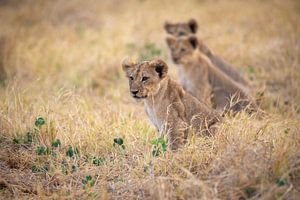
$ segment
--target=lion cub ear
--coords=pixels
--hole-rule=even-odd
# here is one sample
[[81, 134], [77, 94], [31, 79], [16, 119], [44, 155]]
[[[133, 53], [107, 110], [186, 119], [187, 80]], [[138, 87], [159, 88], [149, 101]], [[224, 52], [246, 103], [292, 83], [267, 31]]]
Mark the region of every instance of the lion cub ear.
[[188, 22], [189, 27], [191, 31], [191, 32], [195, 34], [197, 32], [198, 26], [198, 25], [195, 19], [190, 19]]
[[172, 34], [172, 26], [173, 26], [170, 22], [166, 21], [164, 24], [164, 28], [167, 33]]
[[155, 59], [151, 61], [150, 62], [150, 66], [152, 66], [155, 70], [155, 71], [161, 79], [165, 78], [168, 72], [168, 66], [163, 60], [159, 59]]
[[173, 45], [176, 41], [177, 40], [173, 37], [167, 37], [166, 40], [166, 42], [169, 47], [173, 46]]
[[123, 71], [127, 73], [128, 71], [134, 69], [134, 68], [136, 64], [136, 62], [131, 59], [127, 57], [128, 58], [125, 58], [122, 62], [122, 67]]
[[196, 49], [198, 46], [198, 41], [197, 37], [193, 36], [190, 36], [188, 39], [193, 48]]

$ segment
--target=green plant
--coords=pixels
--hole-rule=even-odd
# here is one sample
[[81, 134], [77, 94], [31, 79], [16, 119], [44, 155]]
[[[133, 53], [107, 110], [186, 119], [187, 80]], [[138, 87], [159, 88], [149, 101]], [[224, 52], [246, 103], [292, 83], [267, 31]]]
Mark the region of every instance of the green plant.
[[31, 169], [33, 173], [39, 173], [40, 172], [45, 173], [49, 171], [49, 166], [45, 165], [43, 167], [39, 167], [35, 165], [34, 166], [33, 165]]
[[93, 187], [95, 185], [95, 181], [92, 177], [91, 175], [87, 175], [82, 181], [82, 182], [85, 188], [86, 186]]
[[63, 174], [67, 175], [68, 173], [68, 169], [66, 164], [64, 163], [62, 163], [61, 166], [61, 170]]
[[18, 138], [14, 138], [13, 141], [14, 144], [20, 144], [21, 142], [22, 141]]
[[33, 142], [33, 134], [31, 132], [27, 132], [26, 137], [26, 142], [30, 144]]
[[35, 126], [40, 127], [45, 124], [45, 119], [42, 117], [38, 117], [35, 122]]
[[51, 150], [47, 147], [41, 146], [37, 146], [36, 151], [37, 154], [40, 155], [47, 155], [51, 153]]
[[54, 140], [52, 143], [52, 147], [56, 148], [61, 146], [61, 141], [58, 139]]
[[248, 198], [249, 198], [253, 197], [256, 193], [256, 188], [249, 186], [250, 187], [246, 187], [244, 190], [245, 193]]
[[288, 184], [288, 183], [287, 179], [280, 179], [282, 178], [276, 180], [276, 184], [279, 186], [283, 186]]
[[122, 149], [126, 149], [125, 148], [124, 142], [122, 138], [115, 138], [114, 141], [113, 145], [114, 147], [118, 146], [122, 148]]
[[68, 157], [69, 155], [70, 158], [74, 157], [78, 157], [79, 155], [79, 151], [77, 147], [75, 148], [74, 148], [71, 146], [70, 145], [66, 153]]
[[159, 156], [162, 152], [166, 152], [167, 150], [167, 144], [166, 140], [162, 137], [160, 137], [151, 141], [151, 144], [154, 145], [152, 152], [152, 155], [156, 157], [157, 156]]
[[24, 135], [16, 137], [13, 138], [13, 143], [15, 144], [19, 144], [23, 143], [28, 145], [29, 143], [29, 145], [33, 142], [34, 136], [32, 132], [30, 131], [28, 132]]
[[93, 157], [93, 160], [92, 161], [94, 165], [99, 166], [102, 164], [103, 164], [103, 163], [105, 159], [100, 157]]

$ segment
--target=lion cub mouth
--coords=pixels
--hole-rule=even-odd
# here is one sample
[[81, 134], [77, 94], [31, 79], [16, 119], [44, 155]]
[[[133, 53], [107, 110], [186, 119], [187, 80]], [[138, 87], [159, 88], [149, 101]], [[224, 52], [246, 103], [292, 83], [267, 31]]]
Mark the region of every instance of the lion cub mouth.
[[142, 97], [136, 95], [132, 96], [132, 97], [138, 100], [147, 98], [147, 94], [146, 96], [140, 96]]
[[180, 62], [179, 63], [180, 60], [181, 59], [177, 57], [173, 57], [173, 60], [175, 64], [179, 64]]

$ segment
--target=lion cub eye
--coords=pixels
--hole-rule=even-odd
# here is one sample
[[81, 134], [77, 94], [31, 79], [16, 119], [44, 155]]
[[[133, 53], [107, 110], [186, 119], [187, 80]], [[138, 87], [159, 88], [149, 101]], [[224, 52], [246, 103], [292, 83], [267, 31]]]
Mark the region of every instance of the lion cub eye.
[[129, 76], [129, 79], [132, 80], [134, 79], [133, 76]]
[[187, 50], [185, 48], [181, 48], [180, 50], [181, 52], [185, 52]]
[[148, 77], [144, 77], [146, 76], [142, 77], [142, 82], [144, 82], [148, 80], [150, 78]]

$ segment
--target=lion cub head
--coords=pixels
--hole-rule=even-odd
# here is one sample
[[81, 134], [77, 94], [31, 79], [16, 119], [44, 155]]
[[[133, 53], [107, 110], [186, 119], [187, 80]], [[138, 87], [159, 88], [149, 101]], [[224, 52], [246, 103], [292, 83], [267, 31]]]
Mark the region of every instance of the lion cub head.
[[197, 23], [194, 19], [190, 19], [187, 23], [173, 23], [165, 22], [165, 23], [164, 27], [168, 34], [170, 34], [176, 37], [185, 36], [189, 35], [190, 34], [196, 34], [198, 28], [198, 24]]
[[146, 98], [157, 93], [160, 87], [160, 82], [167, 76], [168, 68], [166, 63], [160, 59], [154, 59], [150, 61], [145, 61], [137, 63], [129, 59], [125, 59], [122, 64], [122, 68], [129, 80], [129, 85], [131, 96], [137, 100], [147, 99]]
[[173, 60], [176, 64], [183, 64], [184, 60], [190, 60], [194, 53], [197, 49], [199, 45], [198, 42], [197, 38], [195, 36], [191, 36], [187, 37], [185, 36], [183, 37], [176, 38], [174, 37], [167, 37], [166, 42], [171, 51], [171, 55]]

